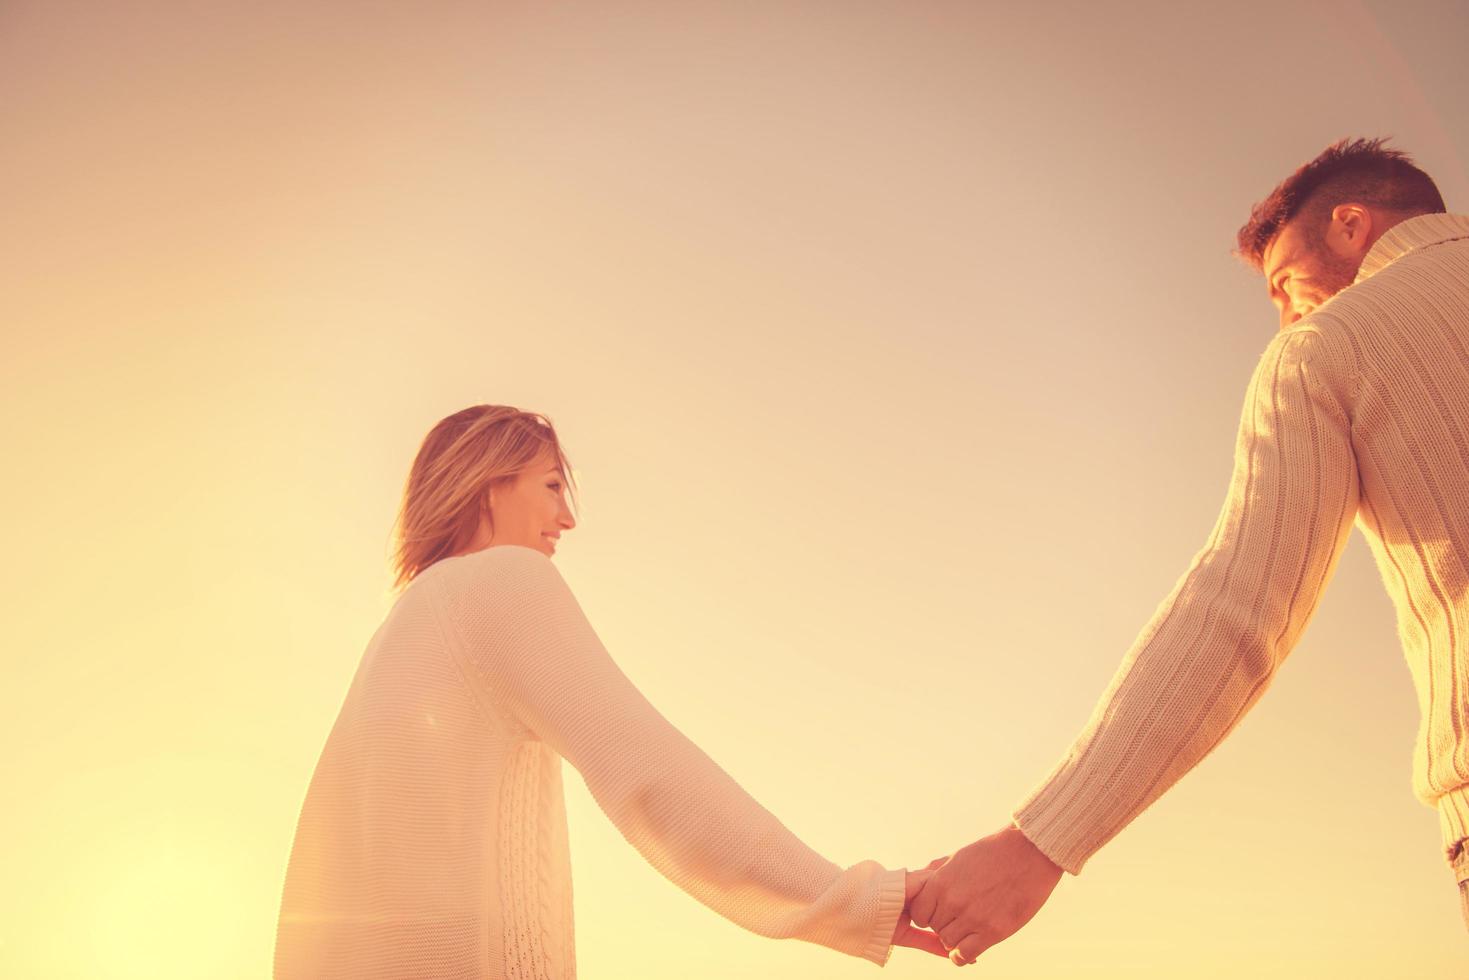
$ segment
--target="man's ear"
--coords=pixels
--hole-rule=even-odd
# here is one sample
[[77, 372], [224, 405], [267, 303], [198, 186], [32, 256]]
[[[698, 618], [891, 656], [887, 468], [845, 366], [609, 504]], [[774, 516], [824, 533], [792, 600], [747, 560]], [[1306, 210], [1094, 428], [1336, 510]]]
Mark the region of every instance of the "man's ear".
[[1337, 205], [1332, 211], [1330, 223], [1326, 232], [1326, 243], [1333, 253], [1342, 258], [1360, 259], [1367, 251], [1373, 240], [1374, 220], [1372, 212], [1367, 206], [1357, 203]]

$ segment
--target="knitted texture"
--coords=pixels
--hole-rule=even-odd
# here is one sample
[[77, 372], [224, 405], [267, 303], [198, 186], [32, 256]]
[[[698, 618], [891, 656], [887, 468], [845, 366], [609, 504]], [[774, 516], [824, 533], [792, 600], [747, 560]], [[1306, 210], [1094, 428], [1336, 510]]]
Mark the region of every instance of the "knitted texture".
[[499, 978], [561, 980], [575, 976], [570, 866], [560, 768], [563, 757], [579, 770], [596, 801], [630, 843], [670, 880], [718, 913], [763, 936], [803, 939], [882, 964], [903, 903], [904, 874], [866, 861], [844, 870], [808, 848], [655, 710], [613, 663], [549, 558], [531, 549], [507, 545], [436, 563], [405, 591], [368, 647], [309, 787], [288, 866], [276, 947], [276, 978]]
[[1369, 249], [1354, 284], [1278, 335], [1263, 354], [1247, 391], [1228, 495], [1210, 538], [1130, 649], [1088, 723], [1054, 771], [1015, 811], [1016, 824], [1051, 860], [1072, 873], [1223, 740], [1260, 696], [1308, 624], [1355, 522], [1367, 539], [1397, 610], [1400, 637], [1419, 695], [1422, 717], [1414, 758], [1413, 785], [1419, 798], [1438, 809], [1446, 848], [1469, 835], [1469, 520], [1469, 216], [1436, 214], [1411, 218], [1390, 229]]

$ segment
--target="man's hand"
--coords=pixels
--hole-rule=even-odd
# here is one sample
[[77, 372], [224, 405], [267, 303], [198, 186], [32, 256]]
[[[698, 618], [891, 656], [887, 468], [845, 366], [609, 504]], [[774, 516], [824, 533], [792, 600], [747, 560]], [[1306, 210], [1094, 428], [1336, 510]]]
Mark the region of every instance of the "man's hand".
[[958, 850], [936, 870], [909, 905], [912, 923], [921, 928], [932, 927], [957, 966], [972, 963], [984, 951], [1005, 939], [1025, 925], [1045, 903], [1061, 877], [1062, 869], [1054, 864], [1013, 825]]
[[891, 939], [891, 944], [918, 949], [943, 957], [949, 954], [934, 932], [914, 928], [909, 919], [909, 909], [914, 899], [923, 888], [931, 876], [931, 870], [926, 869], [918, 871], [907, 872], [905, 880], [905, 903]]

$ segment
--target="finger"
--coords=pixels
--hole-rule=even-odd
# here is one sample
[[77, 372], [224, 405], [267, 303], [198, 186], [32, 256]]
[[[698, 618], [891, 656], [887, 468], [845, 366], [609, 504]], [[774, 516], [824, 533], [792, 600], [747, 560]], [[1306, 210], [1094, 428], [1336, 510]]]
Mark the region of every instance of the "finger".
[[[963, 908], [955, 905], [952, 899], [946, 895], [940, 895], [929, 918], [928, 927], [937, 934], [942, 934], [945, 929], [955, 928]], [[967, 934], [967, 930], [959, 930], [957, 939]], [[937, 889], [928, 889], [929, 892]]]
[[914, 929], [910, 927], [902, 930], [896, 940], [896, 944], [930, 953], [939, 957], [946, 957], [949, 953], [935, 934], [925, 930]]
[[993, 944], [978, 934], [971, 934], [963, 939], [957, 946], [950, 949], [948, 954], [951, 961], [960, 966], [971, 964]]
[[941, 928], [933, 929], [948, 951], [957, 948], [963, 939], [972, 934], [973, 926], [965, 923], [958, 917]]
[[907, 871], [905, 878], [905, 897], [904, 908], [906, 909], [922, 890], [932, 875], [932, 871], [926, 870]]
[[907, 902], [908, 914], [914, 925], [921, 929], [928, 926], [936, 908], [938, 900], [938, 894], [933, 882], [930, 878]]

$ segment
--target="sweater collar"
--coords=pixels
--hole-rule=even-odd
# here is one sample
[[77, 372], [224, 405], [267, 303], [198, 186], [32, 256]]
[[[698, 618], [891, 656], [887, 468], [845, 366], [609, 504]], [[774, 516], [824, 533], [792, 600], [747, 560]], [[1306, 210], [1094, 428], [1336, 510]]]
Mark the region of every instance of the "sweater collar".
[[1393, 226], [1374, 243], [1362, 261], [1354, 282], [1360, 282], [1380, 271], [1399, 258], [1417, 249], [1457, 239], [1469, 238], [1469, 215], [1434, 213], [1415, 216], [1404, 220]]

